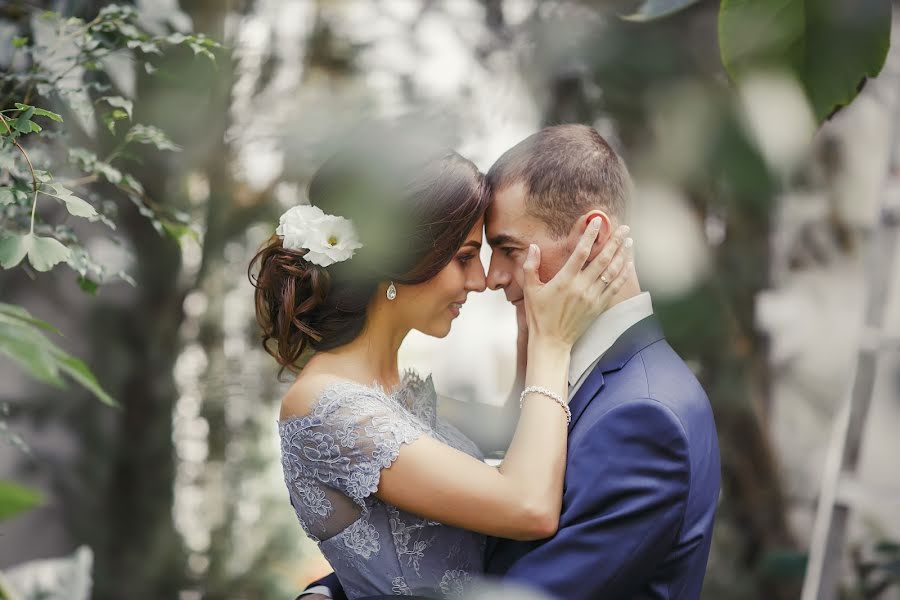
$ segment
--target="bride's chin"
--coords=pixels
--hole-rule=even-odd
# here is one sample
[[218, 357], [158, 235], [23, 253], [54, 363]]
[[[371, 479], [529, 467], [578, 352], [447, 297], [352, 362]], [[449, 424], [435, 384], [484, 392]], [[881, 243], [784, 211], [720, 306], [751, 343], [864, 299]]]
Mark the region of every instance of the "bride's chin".
[[437, 324], [434, 326], [429, 328], [429, 331], [423, 332], [430, 336], [440, 339], [446, 337], [450, 333], [452, 326], [452, 321], [448, 321], [448, 322]]

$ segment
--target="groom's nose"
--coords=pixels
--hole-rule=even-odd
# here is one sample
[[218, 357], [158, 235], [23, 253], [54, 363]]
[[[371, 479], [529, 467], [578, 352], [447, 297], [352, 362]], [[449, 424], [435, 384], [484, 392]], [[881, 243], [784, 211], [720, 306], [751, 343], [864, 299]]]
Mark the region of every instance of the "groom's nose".
[[496, 260], [492, 256], [487, 276], [487, 286], [493, 290], [499, 290], [504, 288], [511, 282], [511, 274], [506, 270], [499, 267]]

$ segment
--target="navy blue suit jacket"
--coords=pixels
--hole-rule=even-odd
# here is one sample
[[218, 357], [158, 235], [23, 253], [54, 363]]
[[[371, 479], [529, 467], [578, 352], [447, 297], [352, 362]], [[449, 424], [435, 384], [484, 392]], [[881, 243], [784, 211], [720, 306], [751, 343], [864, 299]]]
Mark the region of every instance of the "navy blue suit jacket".
[[[720, 458], [715, 426], [708, 398], [689, 368], [666, 342], [658, 319], [652, 315], [628, 329], [602, 357], [570, 402], [572, 412], [561, 518], [557, 534], [548, 539], [529, 543], [491, 538], [486, 555], [486, 572], [538, 588], [556, 598], [568, 600], [642, 600], [646, 599], [693, 600], [699, 597], [707, 563], [720, 484]], [[342, 598], [333, 574], [323, 582]]]
[[606, 352], [569, 403], [572, 412], [561, 518], [558, 532], [551, 538], [531, 543], [493, 539], [486, 557], [487, 572], [540, 588], [554, 597], [569, 600], [666, 599], [691, 600], [699, 597], [707, 563], [720, 484], [720, 458], [715, 426], [708, 398], [688, 367], [666, 342], [657, 318], [650, 316], [632, 327]]

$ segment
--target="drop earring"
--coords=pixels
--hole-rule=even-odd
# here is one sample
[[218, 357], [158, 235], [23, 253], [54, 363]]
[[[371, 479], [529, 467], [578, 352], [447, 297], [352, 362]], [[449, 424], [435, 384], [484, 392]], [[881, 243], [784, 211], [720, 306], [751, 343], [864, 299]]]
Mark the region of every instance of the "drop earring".
[[397, 290], [392, 280], [387, 288], [386, 295], [387, 299], [391, 301], [395, 300], [397, 296]]

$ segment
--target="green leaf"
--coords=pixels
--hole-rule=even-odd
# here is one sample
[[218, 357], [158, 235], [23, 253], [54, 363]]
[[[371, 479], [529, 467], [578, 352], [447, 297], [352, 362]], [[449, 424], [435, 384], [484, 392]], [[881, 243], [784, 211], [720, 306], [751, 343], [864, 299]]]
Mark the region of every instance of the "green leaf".
[[26, 235], [21, 235], [8, 233], [2, 238], [0, 238], [0, 266], [6, 269], [11, 269], [18, 265], [28, 253], [30, 241], [28, 240]]
[[43, 272], [48, 271], [57, 264], [64, 261], [68, 258], [70, 252], [68, 248], [54, 238], [44, 237], [33, 235], [32, 247], [29, 251], [28, 256], [31, 263], [36, 270]]
[[139, 49], [146, 54], [156, 54], [161, 55], [163, 54], [157, 43], [153, 41], [143, 41], [134, 39], [127, 42], [127, 47], [130, 49]]
[[765, 554], [760, 562], [759, 569], [766, 577], [778, 580], [792, 580], [802, 579], [804, 573], [807, 565], [808, 557], [805, 553], [790, 549], [777, 548], [770, 551]]
[[84, 200], [75, 196], [73, 192], [58, 184], [50, 184], [52, 185], [39, 187], [39, 192], [56, 198], [63, 201], [69, 213], [74, 216], [91, 218], [89, 217], [95, 217], [97, 213], [93, 206]]
[[89, 278], [85, 276], [79, 276], [77, 280], [79, 287], [84, 291], [89, 294], [93, 295], [97, 295], [99, 288], [99, 283], [94, 281]]
[[142, 194], [144, 193], [144, 189], [142, 185], [136, 178], [129, 174], [124, 174], [122, 179], [122, 183], [129, 190]]
[[620, 17], [625, 20], [636, 22], [645, 22], [663, 18], [676, 13], [698, 2], [700, 0], [644, 0], [641, 6], [633, 13]]
[[117, 122], [127, 118], [127, 113], [121, 109], [115, 109], [108, 113], [104, 114], [102, 118], [105, 124], [112, 135], [115, 135], [115, 127]]
[[62, 389], [66, 387], [65, 382], [60, 376], [60, 371], [68, 375], [97, 397], [102, 402], [111, 406], [118, 406], [117, 402], [102, 388], [84, 362], [61, 349], [48, 339], [40, 330], [58, 332], [55, 327], [30, 315], [27, 310], [19, 306], [0, 303], [0, 352], [8, 356], [35, 378]]
[[215, 57], [212, 52], [202, 45], [195, 43], [189, 43], [188, 45], [193, 51], [195, 56], [200, 54], [206, 57], [213, 62], [215, 62]]
[[19, 320], [24, 324], [31, 325], [62, 336], [63, 335], [56, 327], [49, 323], [40, 319], [33, 317], [27, 310], [20, 306], [0, 302], [0, 321], [4, 321], [8, 323], [14, 323]]
[[25, 37], [14, 37], [12, 40], [12, 44], [14, 48], [22, 48], [28, 45], [29, 38]]
[[13, 188], [0, 188], [0, 206], [15, 203], [27, 195], [21, 190]]
[[51, 343], [40, 332], [26, 324], [14, 323], [5, 320], [0, 322], [0, 353], [4, 354], [15, 362], [35, 379], [61, 389], [65, 389], [65, 381], [60, 377], [58, 362], [51, 353], [50, 349]]
[[193, 239], [199, 242], [199, 235], [188, 225], [170, 221], [162, 221], [162, 226], [166, 233], [174, 240], [180, 242], [185, 237]]
[[[123, 109], [122, 117], [123, 119], [126, 115], [129, 120], [132, 119], [133, 105], [132, 101], [120, 96], [106, 96], [99, 99], [107, 102], [111, 106], [115, 108]], [[117, 114], [115, 110], [113, 114]]]
[[16, 169], [16, 159], [19, 155], [18, 150], [14, 154], [11, 149], [11, 145], [5, 136], [6, 132], [5, 128], [0, 127], [0, 170], [4, 170], [13, 173]]
[[180, 151], [182, 149], [169, 139], [162, 130], [156, 127], [138, 124], [131, 128], [125, 138], [126, 142], [132, 142], [155, 145], [160, 150]]
[[31, 264], [36, 270], [44, 272], [49, 270], [58, 263], [68, 259], [70, 252], [66, 246], [53, 238], [37, 236], [31, 232], [25, 235], [9, 234], [0, 240], [0, 266], [7, 269], [15, 267], [27, 255]]
[[77, 147], [68, 149], [68, 155], [70, 160], [85, 170], [90, 170], [92, 166], [99, 158], [92, 152], [86, 149]]
[[106, 163], [98, 160], [94, 167], [95, 171], [101, 174], [111, 183], [115, 185], [119, 184], [122, 180], [123, 175], [119, 170]]
[[20, 513], [38, 506], [42, 503], [42, 499], [39, 493], [35, 490], [6, 481], [0, 481], [0, 520], [6, 520]]
[[881, 554], [896, 555], [900, 555], [900, 543], [895, 542], [891, 541], [884, 540], [877, 543], [875, 547], [875, 551]]
[[803, 87], [820, 122], [854, 99], [865, 80], [878, 74], [884, 64], [890, 42], [891, 18], [891, 0], [722, 0], [718, 22], [719, 44], [723, 63], [732, 78], [738, 81], [751, 72], [762, 69], [785, 69], [794, 74]]
[[107, 405], [116, 407], [120, 405], [104, 390], [100, 386], [95, 377], [88, 368], [81, 360], [74, 357], [57, 348], [53, 348], [54, 355], [58, 362], [59, 368], [79, 383], [85, 388], [90, 391], [102, 402]]
[[48, 111], [48, 110], [19, 103], [15, 103], [16, 108], [23, 110], [30, 108], [34, 111], [33, 115], [47, 117], [57, 122], [63, 122], [63, 118], [58, 114], [54, 112]]
[[28, 107], [27, 109], [21, 112], [13, 124], [13, 129], [22, 133], [31, 133], [31, 123], [30, 119], [34, 114], [34, 107]]

